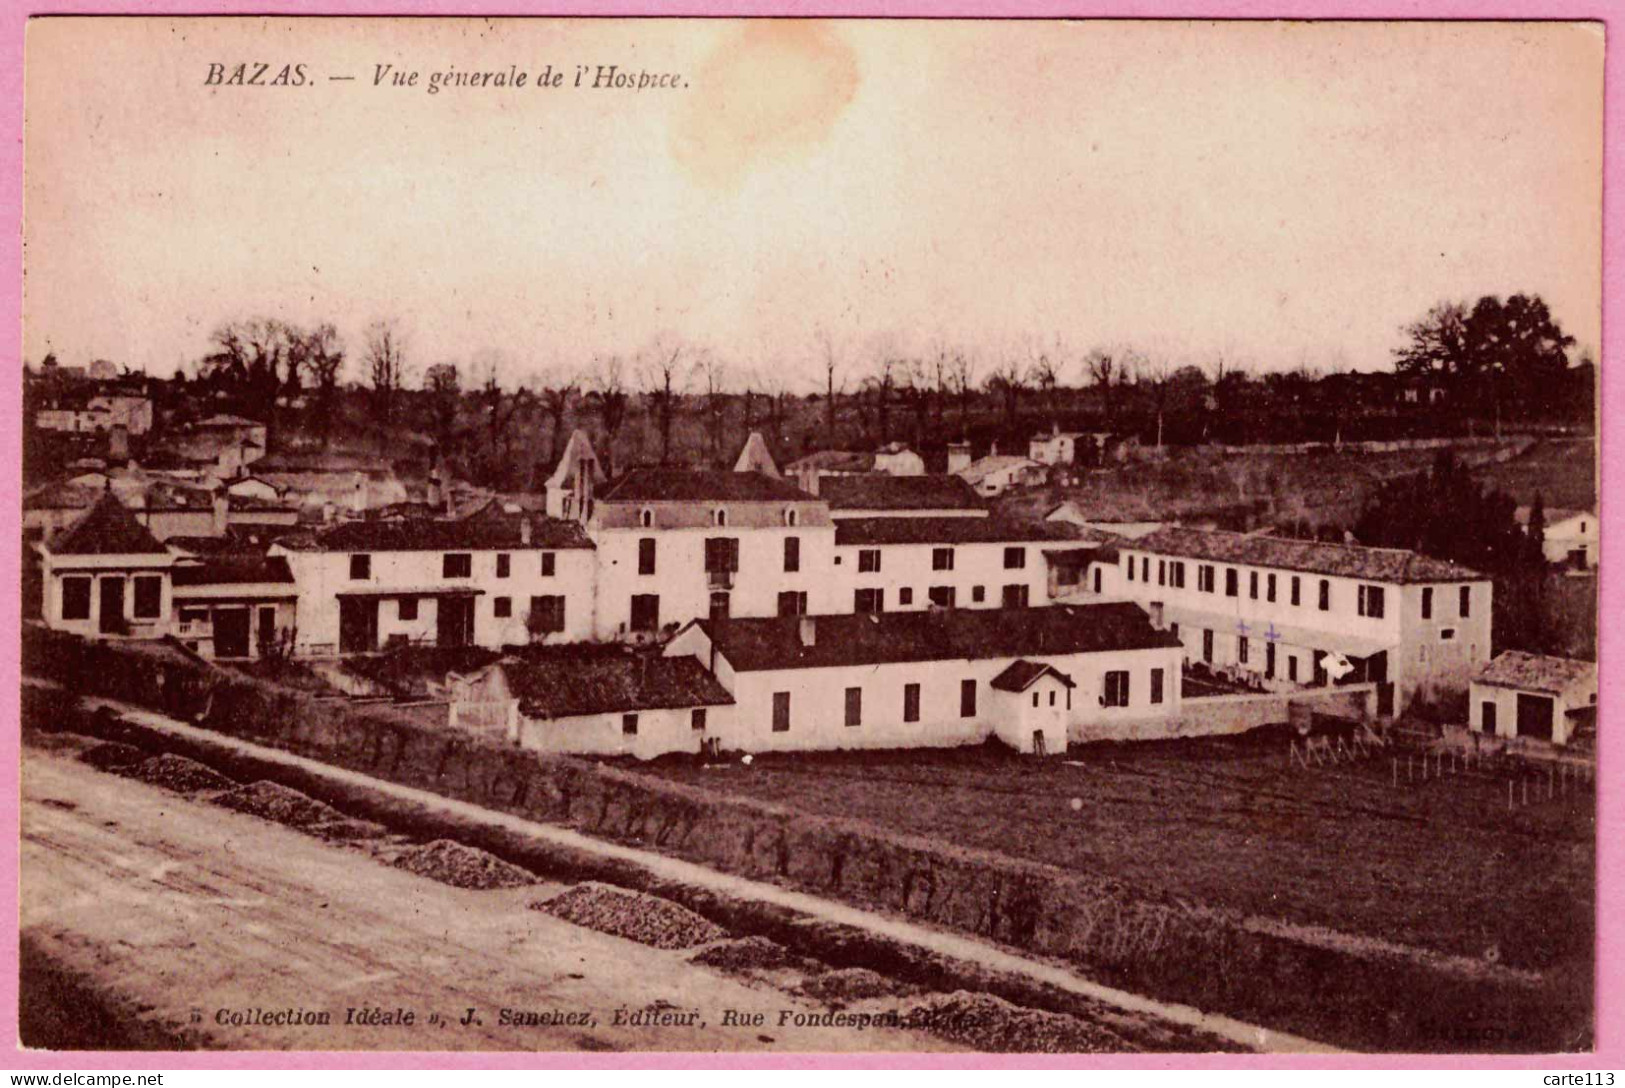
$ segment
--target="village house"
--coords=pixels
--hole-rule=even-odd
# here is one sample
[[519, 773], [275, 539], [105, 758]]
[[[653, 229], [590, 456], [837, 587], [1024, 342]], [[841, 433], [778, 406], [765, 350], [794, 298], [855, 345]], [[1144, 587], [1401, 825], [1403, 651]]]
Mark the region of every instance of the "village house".
[[545, 484], [545, 509], [549, 517], [585, 522], [592, 514], [595, 491], [607, 481], [605, 469], [584, 432], [577, 428], [571, 435], [557, 465]]
[[785, 473], [796, 480], [802, 488], [812, 494], [820, 494], [821, 480], [832, 477], [859, 476], [875, 474], [903, 477], [924, 475], [925, 471], [924, 459], [902, 442], [892, 442], [872, 452], [855, 452], [839, 450], [819, 451], [789, 463]]
[[643, 638], [699, 616], [767, 616], [836, 610], [837, 582], [832, 578], [834, 529], [827, 506], [787, 481], [752, 472], [636, 468], [606, 486], [592, 500], [586, 526], [598, 552], [598, 636]]
[[213, 658], [256, 658], [289, 640], [297, 626], [298, 590], [285, 557], [248, 554], [221, 554], [194, 560], [178, 557], [171, 570], [173, 621], [169, 632], [196, 653]]
[[820, 480], [815, 494], [826, 503], [832, 518], [919, 517], [988, 517], [987, 504], [959, 476], [935, 474], [901, 477], [878, 474], [829, 477]]
[[537, 641], [578, 641], [593, 636], [596, 569], [592, 542], [577, 522], [510, 513], [493, 504], [462, 519], [357, 520], [343, 523], [309, 536], [272, 543], [269, 553], [285, 556], [299, 591], [298, 652], [319, 655], [375, 652], [396, 643], [500, 648]]
[[1507, 650], [1497, 656], [1472, 678], [1469, 702], [1469, 727], [1475, 732], [1500, 737], [1511, 737], [1560, 745], [1595, 740], [1598, 668], [1593, 662]]
[[1025, 457], [992, 454], [971, 463], [956, 474], [971, 486], [978, 495], [988, 498], [996, 497], [1013, 487], [1042, 485], [1047, 479], [1047, 466]]
[[1046, 521], [1065, 522], [1122, 538], [1136, 539], [1163, 527], [1165, 522], [1158, 520], [1128, 520], [1102, 519], [1090, 515], [1076, 502], [1067, 500], [1051, 508], [1044, 516]]
[[447, 678], [451, 724], [534, 751], [608, 756], [629, 755], [644, 759], [675, 752], [700, 753], [711, 736], [714, 716], [734, 699], [694, 656], [669, 657], [625, 647], [572, 646], [558, 648], [558, 653], [504, 659], [469, 676]]
[[1129, 603], [1104, 605], [1002, 610], [956, 610], [693, 621], [664, 648], [667, 657], [696, 657], [732, 696], [735, 705], [716, 710], [706, 727], [721, 748], [753, 752], [869, 748], [944, 747], [980, 743], [994, 735], [1021, 752], [1058, 753], [1089, 729], [1128, 729], [1177, 717], [1180, 701], [1180, 650], [1176, 637], [1153, 628], [1143, 611]]
[[1072, 465], [1076, 461], [1077, 446], [1080, 439], [1088, 437], [1077, 432], [1062, 432], [1057, 423], [1049, 433], [1035, 436], [1029, 440], [1028, 458], [1041, 464], [1053, 466], [1064, 465]]
[[49, 535], [37, 545], [42, 590], [41, 618], [48, 627], [94, 638], [113, 637], [155, 638], [167, 633], [171, 610], [171, 571], [175, 556], [109, 492], [104, 492], [93, 505], [67, 526]]
[[[1551, 508], [1544, 510], [1543, 554], [1548, 562], [1567, 566], [1576, 570], [1587, 570], [1597, 567], [1599, 558], [1600, 524], [1595, 511]], [[1515, 512], [1516, 520], [1527, 532], [1532, 510], [1530, 506], [1521, 506]]]
[[835, 576], [844, 599], [838, 611], [874, 612], [924, 610], [930, 608], [1019, 608], [1050, 603], [1052, 575], [1044, 546], [1080, 546], [1080, 530], [1060, 523], [1020, 523], [991, 518], [941, 517], [841, 518], [835, 530]]
[[1492, 582], [1483, 574], [1411, 551], [1287, 539], [1242, 533], [1169, 527], [1119, 545], [1119, 568], [1099, 588], [1143, 603], [1158, 626], [1178, 633], [1190, 657], [1212, 667], [1248, 675], [1266, 687], [1323, 686], [1332, 681], [1377, 683], [1380, 714], [1400, 712], [1416, 697], [1460, 696], [1489, 656]]
[[[408, 500], [409, 494], [389, 460], [379, 457], [338, 452], [273, 453], [253, 463], [253, 476], [273, 487], [283, 502], [320, 514], [330, 520], [335, 513], [358, 514]], [[238, 470], [224, 478], [231, 479], [243, 474]]]
[[734, 464], [734, 472], [755, 472], [777, 478], [781, 474], [761, 433], [752, 431]]

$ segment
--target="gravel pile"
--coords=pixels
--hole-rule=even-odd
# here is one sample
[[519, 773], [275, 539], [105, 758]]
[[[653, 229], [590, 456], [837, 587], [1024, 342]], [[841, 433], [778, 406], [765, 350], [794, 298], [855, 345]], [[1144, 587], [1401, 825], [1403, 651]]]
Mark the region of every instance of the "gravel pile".
[[226, 790], [236, 786], [235, 781], [194, 760], [171, 753], [166, 753], [134, 763], [115, 767], [113, 772], [153, 785], [183, 793]]
[[679, 949], [712, 942], [727, 936], [726, 931], [699, 915], [671, 901], [594, 882], [583, 882], [551, 899], [530, 904], [531, 909], [540, 910], [578, 925], [661, 949]]
[[827, 971], [809, 979], [801, 985], [800, 992], [835, 1009], [841, 1009], [850, 1004], [886, 997], [897, 997], [918, 993], [919, 989], [864, 968], [855, 967]]
[[825, 965], [818, 961], [803, 958], [785, 947], [765, 937], [754, 935], [748, 937], [723, 941], [706, 948], [691, 957], [691, 962], [728, 972], [763, 971], [793, 968], [813, 973], [825, 970]]
[[80, 760], [94, 767], [105, 770], [139, 763], [145, 758], [145, 754], [141, 749], [129, 744], [118, 742], [103, 742], [87, 749], [79, 756]]
[[1135, 1049], [1110, 1029], [1068, 1016], [1017, 1006], [993, 996], [960, 991], [950, 994], [934, 995], [921, 1000], [903, 1016], [904, 1026], [925, 1031], [980, 1052], [1013, 1053], [1116, 1053]]
[[488, 852], [447, 839], [442, 839], [404, 851], [391, 863], [396, 867], [455, 887], [482, 890], [519, 887], [538, 883], [537, 877], [529, 871], [501, 860]]

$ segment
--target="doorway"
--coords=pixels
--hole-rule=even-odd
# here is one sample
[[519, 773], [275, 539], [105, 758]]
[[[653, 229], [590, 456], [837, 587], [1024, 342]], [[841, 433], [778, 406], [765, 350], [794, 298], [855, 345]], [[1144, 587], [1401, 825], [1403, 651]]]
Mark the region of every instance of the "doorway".
[[215, 657], [223, 658], [243, 658], [249, 656], [249, 610], [245, 607], [215, 608], [213, 620]]
[[361, 598], [345, 597], [340, 599], [340, 616], [339, 649], [341, 653], [358, 653], [373, 652], [377, 647], [378, 617], [378, 601], [374, 598]]
[[125, 579], [121, 577], [105, 577], [99, 580], [100, 601], [99, 622], [99, 631], [104, 634], [117, 634], [126, 632], [124, 600], [125, 596]]
[[441, 597], [437, 604], [436, 638], [438, 647], [460, 647], [469, 645], [473, 642], [474, 619], [474, 598], [466, 596]]

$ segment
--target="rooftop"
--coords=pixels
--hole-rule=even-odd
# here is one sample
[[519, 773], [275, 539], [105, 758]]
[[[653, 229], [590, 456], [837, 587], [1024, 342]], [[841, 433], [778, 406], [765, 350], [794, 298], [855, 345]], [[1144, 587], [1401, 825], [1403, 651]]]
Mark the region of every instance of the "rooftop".
[[440, 551], [520, 549], [541, 550], [589, 549], [594, 546], [580, 523], [530, 514], [531, 534], [528, 544], [523, 539], [523, 515], [511, 515], [485, 507], [462, 519], [440, 519], [362, 520], [346, 522], [317, 534], [309, 544], [295, 544], [289, 537], [289, 546], [300, 546], [312, 550], [344, 552]]
[[1419, 583], [1487, 580], [1487, 576], [1455, 563], [1426, 556], [1411, 550], [1291, 539], [1230, 531], [1164, 527], [1123, 545], [1124, 551], [1134, 550], [1242, 565], [1276, 568], [1389, 583]]
[[171, 579], [174, 586], [179, 587], [210, 585], [258, 583], [292, 584], [294, 580], [286, 558], [257, 555], [234, 554], [213, 556], [199, 563], [179, 563], [172, 568]]
[[836, 545], [841, 546], [869, 546], [907, 544], [942, 544], [1047, 542], [1098, 542], [1108, 539], [1107, 534], [1064, 522], [1024, 522], [992, 517], [984, 518], [950, 517], [859, 517], [839, 520], [836, 524]]
[[707, 501], [752, 502], [818, 501], [789, 481], [753, 472], [657, 468], [637, 468], [629, 471], [607, 485], [598, 496], [599, 503], [652, 502], [703, 502]]
[[991, 681], [991, 686], [998, 690], [1013, 692], [1023, 692], [1046, 674], [1053, 674], [1059, 682], [1069, 689], [1076, 686], [1070, 676], [1051, 665], [1018, 659]]
[[959, 471], [958, 475], [965, 480], [971, 482], [979, 481], [999, 472], [1026, 467], [1041, 467], [1039, 463], [1023, 456], [1005, 455], [982, 457]]
[[[1178, 637], [1153, 628], [1146, 613], [1130, 601], [1017, 609], [970, 609], [696, 621], [737, 671], [854, 666], [940, 660], [966, 660], [1179, 647]], [[814, 635], [812, 646], [802, 643], [802, 622], [810, 624]]]
[[1567, 658], [1532, 654], [1519, 651], [1504, 651], [1487, 664], [1474, 680], [1479, 683], [1559, 695], [1578, 683], [1596, 683], [1598, 668], [1597, 663]]
[[48, 539], [46, 545], [50, 552], [60, 555], [166, 555], [169, 550], [156, 539], [150, 531], [139, 523], [111, 492], [106, 492], [82, 515]]
[[522, 714], [530, 718], [547, 719], [609, 713], [731, 705], [735, 700], [695, 657], [661, 657], [639, 652], [617, 655], [590, 654], [574, 659], [562, 655], [530, 660], [505, 660], [500, 665]]
[[895, 476], [875, 473], [874, 475], [838, 476], [822, 479], [819, 484], [819, 497], [827, 501], [832, 510], [916, 510], [959, 509], [985, 511], [986, 505], [965, 480], [955, 475]]

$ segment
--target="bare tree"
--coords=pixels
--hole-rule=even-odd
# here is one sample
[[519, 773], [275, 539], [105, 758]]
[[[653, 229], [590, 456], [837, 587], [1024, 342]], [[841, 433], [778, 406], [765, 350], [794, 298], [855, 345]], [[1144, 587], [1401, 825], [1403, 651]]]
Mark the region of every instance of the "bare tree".
[[539, 396], [542, 406], [550, 422], [548, 466], [555, 465], [562, 454], [564, 424], [572, 399], [580, 385], [580, 378], [575, 373], [561, 372], [554, 373], [551, 380], [541, 389]]
[[344, 354], [336, 329], [331, 323], [322, 323], [313, 328], [306, 336], [307, 365], [315, 385], [315, 415], [323, 449], [328, 445], [337, 408], [338, 378], [343, 366]]
[[962, 437], [968, 428], [969, 407], [971, 399], [974, 395], [976, 366], [973, 357], [962, 348], [951, 353], [948, 363], [949, 379], [958, 401], [959, 421]]
[[435, 423], [436, 441], [442, 456], [448, 452], [456, 426], [461, 397], [460, 377], [455, 362], [444, 362], [428, 367], [424, 373], [424, 389], [430, 395]]
[[1101, 348], [1094, 348], [1083, 359], [1086, 377], [1099, 391], [1107, 428], [1111, 429], [1115, 422], [1115, 407], [1114, 384], [1121, 379], [1117, 357], [1112, 351]]
[[721, 466], [724, 458], [726, 415], [725, 411], [729, 378], [728, 368], [713, 352], [705, 351], [693, 369], [703, 391], [708, 461], [715, 466]]
[[831, 449], [839, 446], [836, 437], [836, 397], [839, 391], [838, 386], [844, 387], [844, 381], [838, 383], [838, 375], [842, 367], [832, 336], [828, 329], [821, 329], [818, 334], [826, 379], [825, 402], [825, 416], [826, 442]]
[[1163, 445], [1164, 421], [1173, 369], [1171, 363], [1165, 358], [1146, 358], [1138, 366], [1136, 372], [1136, 383], [1149, 386], [1156, 423], [1156, 448], [1161, 449]]
[[510, 445], [513, 420], [534, 400], [528, 388], [521, 384], [510, 394], [503, 391], [501, 383], [502, 355], [495, 351], [488, 351], [482, 357], [485, 376], [481, 392], [485, 410], [487, 434], [484, 473], [486, 482], [494, 486], [505, 481], [511, 474], [513, 463]]
[[683, 348], [658, 338], [645, 352], [638, 369], [641, 383], [649, 400], [654, 406], [661, 444], [661, 465], [669, 464], [671, 439], [678, 398], [681, 394], [683, 377], [679, 364]]
[[926, 442], [926, 425], [932, 399], [931, 373], [929, 365], [924, 360], [910, 359], [899, 363], [897, 392], [900, 401], [910, 411], [913, 421], [913, 443], [918, 448]]
[[1016, 357], [1012, 354], [1007, 356], [991, 370], [985, 383], [986, 390], [1000, 399], [1004, 408], [1004, 424], [1007, 430], [1016, 427], [1019, 410], [1019, 402], [1025, 381], [1023, 369]]
[[373, 409], [377, 420], [387, 424], [392, 418], [398, 397], [405, 384], [406, 357], [405, 339], [394, 319], [378, 319], [369, 325], [365, 334], [364, 363], [373, 393]]
[[629, 398], [626, 384], [625, 361], [618, 355], [599, 356], [595, 362], [591, 379], [592, 387], [588, 396], [599, 416], [604, 437], [603, 459], [609, 472], [613, 474], [616, 461], [615, 450], [618, 435], [625, 421]]
[[269, 443], [276, 430], [277, 398], [282, 392], [300, 389], [300, 376], [306, 357], [304, 332], [276, 318], [256, 317], [228, 322], [217, 327], [210, 336], [215, 349], [200, 363], [200, 376], [229, 392], [242, 410], [252, 412], [266, 423]]
[[890, 442], [890, 410], [899, 375], [904, 364], [888, 351], [880, 356], [873, 373], [864, 379], [862, 384], [874, 400], [878, 425], [878, 440], [874, 443], [880, 447]]

